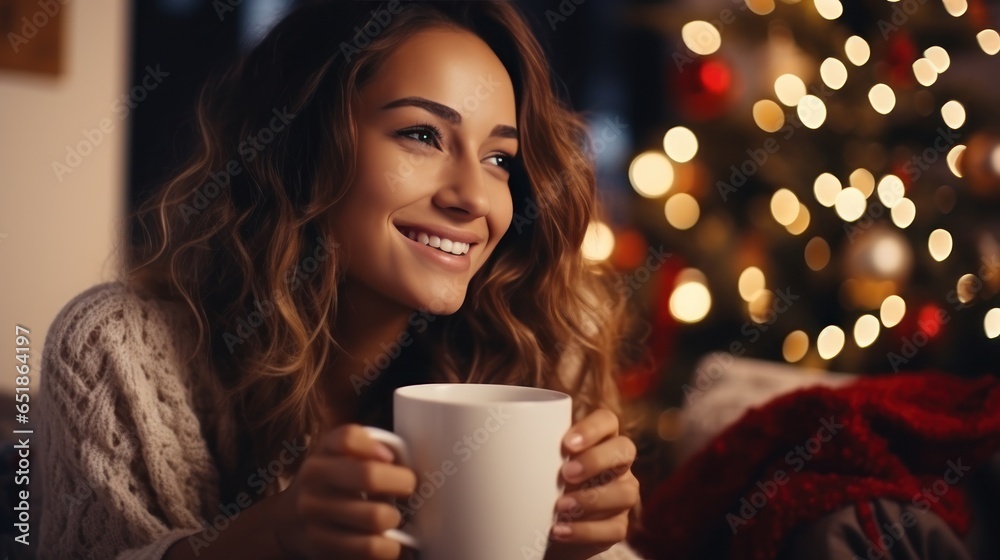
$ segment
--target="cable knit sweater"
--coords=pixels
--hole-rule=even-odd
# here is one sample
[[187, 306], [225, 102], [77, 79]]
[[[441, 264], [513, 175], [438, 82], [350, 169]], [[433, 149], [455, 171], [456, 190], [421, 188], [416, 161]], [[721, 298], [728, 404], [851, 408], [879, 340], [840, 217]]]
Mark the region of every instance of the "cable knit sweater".
[[[236, 466], [236, 431], [234, 416], [210, 367], [201, 361], [186, 366], [184, 358], [192, 353], [194, 341], [175, 304], [143, 298], [115, 282], [97, 285], [75, 297], [60, 311], [50, 328], [42, 357], [38, 435], [41, 448], [41, 520], [37, 556], [39, 560], [78, 558], [132, 560], [159, 560], [174, 542], [202, 531], [219, 513], [219, 476]], [[622, 542], [597, 558], [604, 560], [627, 560], [640, 558]], [[288, 486], [284, 479], [278, 489]]]

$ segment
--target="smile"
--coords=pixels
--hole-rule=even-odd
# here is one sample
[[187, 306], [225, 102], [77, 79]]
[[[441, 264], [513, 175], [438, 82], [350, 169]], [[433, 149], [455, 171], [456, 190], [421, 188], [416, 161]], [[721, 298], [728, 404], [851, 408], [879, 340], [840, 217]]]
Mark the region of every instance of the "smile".
[[460, 256], [467, 254], [471, 248], [471, 244], [444, 238], [411, 228], [407, 228], [399, 230], [410, 239], [417, 242], [435, 249], [441, 252], [453, 255]]

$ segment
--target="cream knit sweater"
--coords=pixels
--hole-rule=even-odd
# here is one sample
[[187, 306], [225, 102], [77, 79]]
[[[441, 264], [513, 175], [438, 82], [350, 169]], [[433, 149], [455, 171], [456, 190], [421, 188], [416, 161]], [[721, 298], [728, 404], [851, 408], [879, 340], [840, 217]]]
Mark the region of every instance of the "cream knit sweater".
[[[41, 560], [78, 558], [109, 559], [160, 559], [173, 542], [204, 529], [201, 519], [212, 519], [218, 506], [218, 470], [205, 438], [210, 432], [220, 442], [235, 442], [232, 420], [212, 403], [219, 390], [212, 376], [183, 366], [182, 357], [192, 352], [175, 312], [160, 302], [142, 299], [115, 282], [96, 286], [75, 297], [60, 311], [50, 328], [42, 357], [38, 440], [41, 445], [42, 479], [42, 510], [37, 558]], [[222, 456], [235, 457], [235, 449], [218, 449]]]
[[[43, 353], [39, 396], [40, 420], [37, 433], [41, 448], [41, 516], [37, 555], [38, 560], [90, 559], [159, 560], [173, 543], [203, 530], [219, 513], [219, 475], [234, 468], [236, 432], [234, 417], [209, 366], [201, 363], [185, 367], [183, 359], [193, 351], [193, 338], [174, 305], [142, 298], [117, 282], [94, 286], [67, 303], [50, 326]], [[623, 542], [597, 558], [604, 560], [628, 560], [638, 558]], [[279, 490], [269, 485], [266, 494]]]

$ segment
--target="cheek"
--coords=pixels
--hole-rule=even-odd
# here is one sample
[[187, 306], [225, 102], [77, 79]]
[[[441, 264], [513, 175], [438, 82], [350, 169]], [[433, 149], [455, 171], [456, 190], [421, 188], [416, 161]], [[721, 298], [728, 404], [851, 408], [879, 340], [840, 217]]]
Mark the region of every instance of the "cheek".
[[498, 239], [504, 235], [511, 225], [513, 216], [513, 202], [510, 189], [504, 186], [502, 191], [499, 192], [491, 206], [491, 230], [494, 231]]

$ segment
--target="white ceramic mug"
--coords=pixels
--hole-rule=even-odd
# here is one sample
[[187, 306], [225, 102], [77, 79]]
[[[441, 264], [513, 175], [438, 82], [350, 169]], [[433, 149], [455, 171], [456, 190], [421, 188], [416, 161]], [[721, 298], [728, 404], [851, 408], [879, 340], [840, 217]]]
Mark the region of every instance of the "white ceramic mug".
[[404, 528], [387, 531], [386, 536], [420, 550], [422, 560], [510, 560], [516, 558], [541, 558], [555, 517], [554, 506], [563, 489], [559, 473], [564, 461], [561, 443], [572, 422], [572, 397], [557, 391], [517, 386], [481, 384], [429, 384], [401, 387], [394, 392], [394, 433], [367, 426], [373, 438], [388, 445], [396, 453], [398, 461], [414, 470], [418, 479], [417, 491], [407, 499], [397, 500], [397, 506], [411, 521]]

